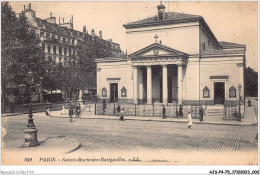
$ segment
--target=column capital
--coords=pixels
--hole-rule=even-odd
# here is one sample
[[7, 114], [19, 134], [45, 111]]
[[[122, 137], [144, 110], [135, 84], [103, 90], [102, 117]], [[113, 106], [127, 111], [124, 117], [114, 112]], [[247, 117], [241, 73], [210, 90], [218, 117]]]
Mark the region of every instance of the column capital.
[[182, 63], [178, 63], [176, 64], [178, 67], [183, 66], [185, 65]]
[[166, 64], [160, 65], [164, 68], [167, 68], [168, 65]]

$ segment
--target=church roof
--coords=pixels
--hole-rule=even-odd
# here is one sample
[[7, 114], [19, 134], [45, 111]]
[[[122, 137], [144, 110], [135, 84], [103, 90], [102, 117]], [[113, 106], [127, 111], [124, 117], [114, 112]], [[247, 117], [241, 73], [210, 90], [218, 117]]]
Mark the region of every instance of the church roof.
[[193, 15], [181, 13], [173, 12], [165, 12], [165, 19], [160, 20], [158, 19], [158, 15], [137, 21], [128, 23], [124, 25], [122, 25], [126, 28], [137, 27], [141, 25], [147, 26], [151, 25], [155, 25], [158, 24], [172, 22], [170, 23], [179, 22], [183, 22], [188, 21], [197, 20], [202, 18], [202, 16], [197, 15]]
[[241, 48], [246, 48], [246, 46], [241, 44], [234, 43], [222, 41], [218, 43], [222, 46], [222, 49], [226, 49]]

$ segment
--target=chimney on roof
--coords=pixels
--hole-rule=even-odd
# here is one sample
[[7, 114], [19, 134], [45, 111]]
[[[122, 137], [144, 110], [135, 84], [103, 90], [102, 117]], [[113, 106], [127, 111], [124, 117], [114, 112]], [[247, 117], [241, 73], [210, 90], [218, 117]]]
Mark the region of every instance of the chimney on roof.
[[25, 4], [24, 6], [24, 12], [25, 10]]
[[71, 29], [73, 29], [73, 15], [71, 15]]
[[83, 32], [86, 33], [86, 25], [83, 25]]
[[91, 34], [93, 37], [95, 34], [94, 29], [92, 27]]
[[59, 25], [60, 23], [60, 16], [59, 18]]
[[50, 12], [50, 18], [47, 18], [46, 21], [53, 24], [56, 24], [56, 17], [54, 17], [52, 16], [52, 12]]
[[102, 31], [99, 31], [99, 36], [102, 40]]

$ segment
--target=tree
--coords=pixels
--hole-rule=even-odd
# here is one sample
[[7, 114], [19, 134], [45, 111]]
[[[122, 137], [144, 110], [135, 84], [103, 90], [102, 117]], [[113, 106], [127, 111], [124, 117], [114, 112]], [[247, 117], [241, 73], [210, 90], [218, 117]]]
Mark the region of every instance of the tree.
[[7, 84], [11, 82], [17, 85], [22, 84], [29, 86], [28, 73], [31, 72], [34, 74], [34, 80], [35, 84], [40, 83], [42, 75], [45, 75], [45, 71], [48, 64], [42, 51], [39, 44], [40, 40], [35, 33], [28, 23], [26, 17], [22, 14], [17, 18], [14, 12], [8, 2], [3, 2], [5, 3], [1, 3], [1, 20], [2, 24], [1, 33], [2, 38], [1, 43], [1, 80], [2, 96], [5, 103], [6, 91]]
[[245, 95], [251, 97], [257, 97], [258, 95], [258, 72], [257, 72], [251, 68], [250, 67], [246, 67], [245, 70]]
[[103, 40], [98, 38], [99, 37], [94, 37], [87, 40], [79, 43], [76, 48], [76, 52], [75, 59], [70, 59], [67, 64], [67, 65], [59, 67], [59, 76], [56, 76], [57, 80], [58, 78], [59, 85], [56, 85], [61, 89], [69, 89], [75, 92], [79, 89], [83, 89], [81, 88], [87, 87], [92, 84], [96, 84], [96, 66], [95, 59], [97, 58], [101, 58], [108, 57], [112, 56], [111, 47], [109, 42]]

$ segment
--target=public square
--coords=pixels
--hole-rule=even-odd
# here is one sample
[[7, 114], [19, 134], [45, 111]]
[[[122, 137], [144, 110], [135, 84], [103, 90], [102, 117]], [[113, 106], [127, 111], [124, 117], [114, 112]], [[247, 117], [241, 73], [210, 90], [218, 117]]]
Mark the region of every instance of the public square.
[[[255, 138], [257, 133], [257, 125], [234, 125], [206, 124], [194, 123], [192, 129], [187, 129], [187, 123], [151, 121], [127, 120], [127, 115], [125, 121], [119, 121], [117, 117], [113, 116], [113, 118], [107, 119], [91, 119], [87, 117], [74, 118], [72, 123], [67, 116], [60, 116], [48, 117], [43, 113], [34, 113], [34, 122], [38, 130], [38, 141], [53, 137], [63, 137], [72, 138], [78, 141], [82, 146], [66, 156], [71, 157], [79, 155], [83, 156], [107, 155], [112, 156], [121, 155], [133, 155], [133, 157], [141, 157], [144, 162], [150, 162], [149, 156], [155, 156], [157, 159], [165, 161], [169, 164], [227, 164], [227, 160], [231, 164], [257, 164], [257, 152], [258, 144]], [[2, 117], [2, 125], [8, 133], [3, 137], [4, 147], [4, 151], [12, 150], [14, 151], [24, 143], [24, 130], [28, 122], [28, 115], [19, 115]], [[46, 151], [51, 155], [52, 151], [63, 145], [55, 144]], [[174, 157], [168, 158], [173, 153]], [[43, 145], [38, 145], [39, 148]]]

